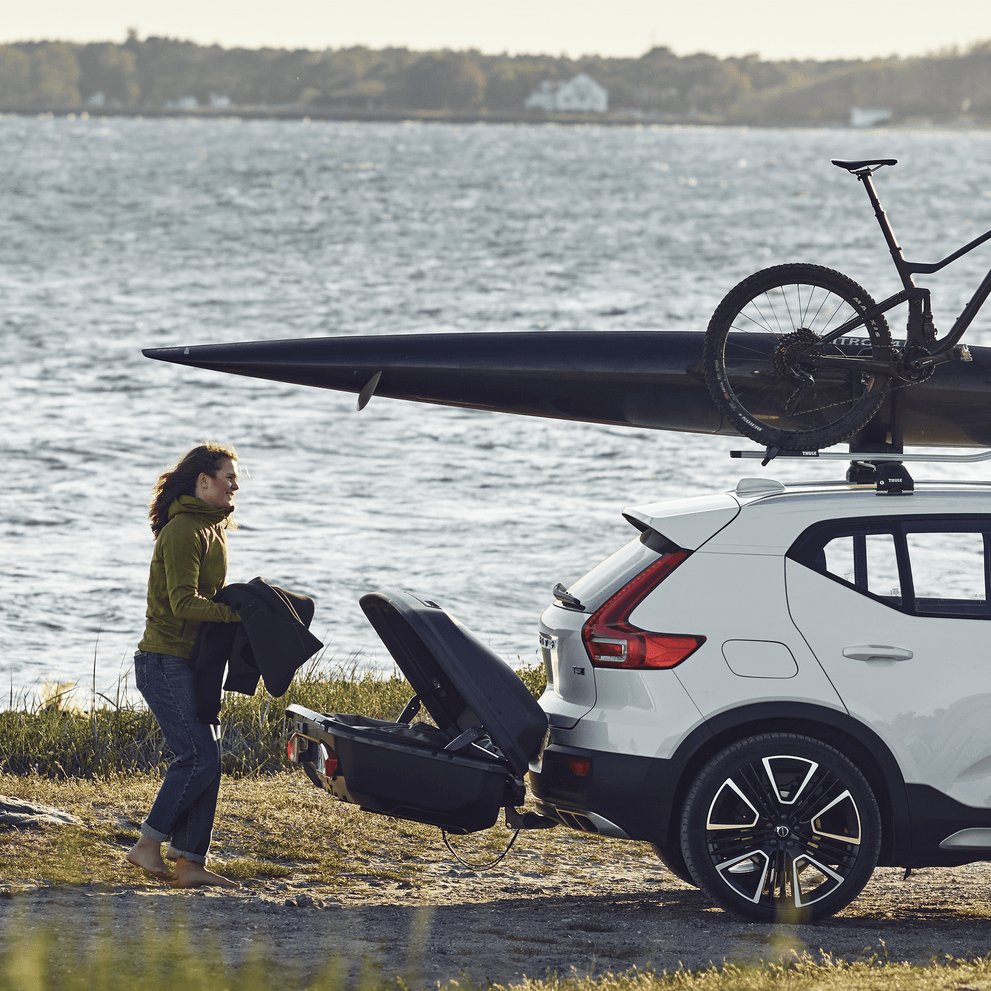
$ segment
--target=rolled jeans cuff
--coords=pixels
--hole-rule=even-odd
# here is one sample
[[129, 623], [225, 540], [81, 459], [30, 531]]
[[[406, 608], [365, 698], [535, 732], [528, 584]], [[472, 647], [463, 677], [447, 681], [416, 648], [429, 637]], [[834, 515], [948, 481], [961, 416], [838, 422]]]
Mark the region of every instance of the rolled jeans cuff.
[[[188, 851], [180, 850], [171, 843], [168, 852], [175, 855], [174, 859], [181, 857], [189, 862], [193, 862], [206, 866], [206, 858], [202, 855]], [[171, 837], [156, 830], [146, 822], [141, 825], [141, 835], [149, 838], [159, 843], [165, 842], [171, 839]]]
[[144, 836], [160, 843], [170, 840], [171, 836], [168, 834], [164, 834], [150, 826], [146, 820], [141, 826], [140, 833]]
[[177, 859], [182, 858], [189, 862], [197, 863], [205, 867], [206, 863], [206, 858], [203, 856], [192, 852], [179, 850], [172, 846], [170, 852], [174, 853]]

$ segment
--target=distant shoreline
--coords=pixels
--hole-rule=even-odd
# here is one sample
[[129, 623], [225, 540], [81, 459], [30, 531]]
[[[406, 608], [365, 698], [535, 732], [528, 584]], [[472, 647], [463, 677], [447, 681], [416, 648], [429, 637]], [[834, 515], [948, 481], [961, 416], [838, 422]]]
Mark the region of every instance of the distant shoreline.
[[919, 129], [948, 130], [991, 130], [991, 118], [968, 116], [950, 120], [912, 119], [893, 121], [870, 128], [854, 128], [846, 120], [798, 121], [766, 121], [730, 120], [710, 115], [643, 115], [616, 113], [554, 113], [528, 111], [513, 114], [501, 113], [467, 113], [405, 109], [363, 109], [307, 107], [253, 107], [143, 108], [75, 107], [19, 108], [0, 108], [0, 116], [49, 117], [79, 118], [84, 120], [109, 118], [286, 120], [368, 123], [434, 123], [476, 125], [480, 124], [627, 127], [684, 127], [817, 128], [844, 128], [853, 131]]
[[533, 124], [623, 126], [660, 126], [683, 125], [724, 126], [727, 122], [720, 118], [701, 116], [680, 116], [650, 117], [619, 113], [554, 113], [528, 111], [513, 114], [501, 113], [470, 113], [405, 109], [363, 109], [307, 107], [279, 107], [117, 108], [85, 107], [15, 108], [0, 109], [0, 115], [70, 117], [93, 119], [118, 117], [149, 118], [257, 119], [356, 122], [483, 124]]

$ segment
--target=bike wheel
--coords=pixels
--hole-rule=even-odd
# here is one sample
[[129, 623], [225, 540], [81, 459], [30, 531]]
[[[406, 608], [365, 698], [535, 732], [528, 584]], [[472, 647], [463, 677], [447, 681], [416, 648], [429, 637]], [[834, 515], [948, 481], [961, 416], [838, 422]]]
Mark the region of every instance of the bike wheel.
[[703, 892], [726, 909], [756, 921], [793, 923], [818, 920], [841, 909], [860, 893], [872, 874], [880, 851], [881, 824], [878, 803], [866, 779], [847, 757], [823, 742], [797, 734], [769, 733], [745, 739], [724, 749], [702, 768], [689, 793], [681, 825], [682, 849], [687, 867]]
[[890, 389], [891, 375], [878, 372], [863, 372], [822, 366], [822, 359], [831, 356], [862, 356], [884, 361], [892, 359], [891, 336], [883, 314], [873, 318], [839, 341], [819, 344], [823, 336], [875, 305], [868, 292], [847, 277], [827, 268], [803, 264], [775, 266], [750, 276], [728, 293], [714, 312], [706, 332], [703, 356], [705, 382], [717, 407], [741, 433], [764, 446], [790, 450], [818, 450], [848, 438], [867, 423], [877, 411]]

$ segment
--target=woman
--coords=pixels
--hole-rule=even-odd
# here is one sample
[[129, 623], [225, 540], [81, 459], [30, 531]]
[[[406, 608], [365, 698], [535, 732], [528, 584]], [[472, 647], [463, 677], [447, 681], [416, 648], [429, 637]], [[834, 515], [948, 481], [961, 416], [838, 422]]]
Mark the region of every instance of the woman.
[[[221, 775], [220, 728], [197, 721], [190, 658], [200, 621], [240, 622], [238, 614], [211, 599], [224, 584], [227, 570], [226, 530], [233, 529], [234, 493], [239, 489], [237, 455], [232, 447], [208, 442], [189, 451], [175, 467], [161, 474], [153, 491], [149, 515], [156, 541], [150, 571], [145, 632], [135, 655], [135, 682], [163, 730], [166, 742], [175, 755], [141, 831], [141, 837], [126, 857], [128, 862], [177, 887], [215, 886], [238, 887], [237, 883], [206, 869]], [[174, 873], [162, 858], [161, 843], [171, 841], [167, 856], [175, 861]]]

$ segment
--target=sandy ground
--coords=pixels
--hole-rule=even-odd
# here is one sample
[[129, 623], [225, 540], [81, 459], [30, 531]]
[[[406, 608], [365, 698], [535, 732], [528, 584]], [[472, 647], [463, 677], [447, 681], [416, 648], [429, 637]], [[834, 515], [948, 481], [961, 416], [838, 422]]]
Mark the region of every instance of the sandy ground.
[[352, 987], [370, 973], [403, 977], [410, 988], [427, 988], [466, 976], [477, 982], [513, 983], [529, 977], [627, 971], [632, 968], [664, 970], [787, 958], [805, 953], [855, 959], [879, 954], [892, 961], [918, 961], [991, 953], [991, 864], [919, 871], [904, 881], [902, 870], [878, 869], [862, 896], [838, 916], [815, 926], [773, 926], [744, 922], [709, 905], [699, 892], [674, 878], [658, 863], [620, 854], [607, 863], [589, 864], [582, 854], [582, 837], [561, 845], [552, 863], [527, 847], [525, 833], [507, 859], [489, 872], [471, 872], [450, 859], [425, 864], [417, 887], [359, 872], [348, 876], [349, 885], [336, 890], [287, 881], [250, 884], [232, 893], [215, 890], [175, 891], [136, 878], [133, 887], [0, 890], [0, 933], [4, 945], [47, 923], [90, 936], [112, 936], [123, 950], [142, 933], [186, 928], [193, 938], [218, 947], [233, 965], [260, 950], [305, 980], [333, 965], [348, 970]]

